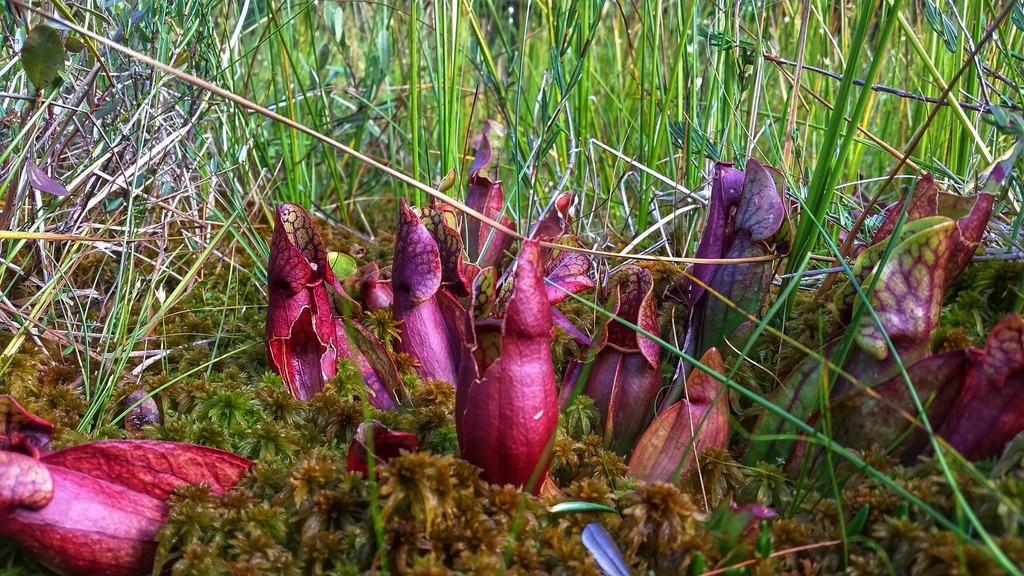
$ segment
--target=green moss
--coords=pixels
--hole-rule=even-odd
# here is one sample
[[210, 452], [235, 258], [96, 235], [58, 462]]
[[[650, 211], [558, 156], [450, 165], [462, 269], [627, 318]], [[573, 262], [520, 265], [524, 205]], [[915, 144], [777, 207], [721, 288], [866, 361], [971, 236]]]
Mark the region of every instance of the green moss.
[[1024, 262], [1016, 261], [988, 261], [969, 264], [962, 275], [947, 291], [941, 318], [941, 326], [947, 333], [951, 332], [962, 336], [976, 346], [983, 345], [985, 337], [995, 324], [1007, 314], [1013, 311], [1014, 303], [1022, 296], [1019, 292], [1024, 283]]
[[594, 400], [585, 394], [577, 394], [561, 412], [559, 422], [561, 430], [569, 437], [579, 440], [599, 430], [600, 426], [600, 413], [596, 407]]
[[362, 323], [384, 346], [389, 352], [393, 352], [395, 341], [399, 339], [400, 333], [399, 327], [401, 323], [394, 319], [392, 312], [388, 309], [383, 308], [372, 312], [364, 312], [362, 319]]

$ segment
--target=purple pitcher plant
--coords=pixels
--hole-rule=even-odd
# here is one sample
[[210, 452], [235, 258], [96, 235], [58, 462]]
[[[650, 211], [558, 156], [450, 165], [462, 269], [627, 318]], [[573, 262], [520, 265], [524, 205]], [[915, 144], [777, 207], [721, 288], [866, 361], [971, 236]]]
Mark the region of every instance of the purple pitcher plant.
[[[336, 375], [338, 359], [343, 358], [355, 362], [367, 383], [371, 405], [383, 409], [390, 409], [409, 401], [394, 362], [379, 340], [352, 318], [359, 313], [360, 306], [347, 295], [328, 262], [328, 253], [313, 219], [305, 209], [294, 204], [283, 204], [277, 209], [268, 265], [268, 306], [266, 328], [269, 364], [296, 398], [305, 400], [322, 391], [326, 382]], [[334, 301], [339, 301], [343, 310], [335, 314]]]
[[[554, 307], [568, 297], [593, 287], [589, 259], [570, 232], [572, 194], [561, 195], [532, 227], [508, 217], [500, 182], [485, 173], [492, 160], [491, 141], [484, 134], [468, 174], [466, 205], [508, 229], [532, 230], [513, 259], [513, 237], [473, 218], [464, 219], [450, 206], [400, 207], [391, 280], [382, 280], [376, 263], [367, 264], [356, 284], [367, 310], [390, 310], [398, 324], [394, 351], [405, 354], [420, 378], [449, 382], [456, 388], [456, 429], [463, 457], [480, 467], [485, 480], [539, 489], [547, 466], [558, 410], [551, 352], [552, 326], [557, 324], [586, 346], [591, 340]], [[803, 422], [816, 423], [827, 389], [837, 441], [855, 448], [866, 437], [881, 443], [906, 437], [898, 455], [909, 460], [929, 448], [916, 423], [893, 417], [892, 409], [915, 412], [898, 366], [904, 365], [935, 429], [968, 458], [989, 457], [1024, 427], [1024, 420], [1003, 408], [1021, 397], [1021, 319], [1009, 316], [994, 329], [984, 349], [932, 354], [929, 344], [938, 324], [944, 290], [959, 276], [979, 242], [992, 209], [992, 194], [963, 197], [946, 194], [926, 175], [907, 200], [890, 207], [880, 228], [852, 265], [852, 281], [835, 289], [826, 307], [853, 330], [852, 347], [840, 354], [839, 341], [829, 343], [797, 365], [770, 400]], [[630, 474], [645, 481], [678, 478], [704, 449], [727, 449], [731, 423], [723, 356], [733, 358], [768, 300], [776, 259], [785, 255], [793, 234], [778, 172], [750, 159], [742, 171], [724, 163], [715, 167], [706, 224], [695, 256], [712, 259], [745, 259], [737, 264], [697, 263], [671, 285], [665, 296], [687, 307], [680, 343], [687, 358], [702, 358], [697, 369], [683, 362], [669, 386], [663, 387], [654, 280], [647, 268], [627, 264], [600, 292], [608, 297], [609, 319], [594, 336], [589, 377], [576, 391], [580, 360], [570, 361], [560, 395], [563, 403], [579, 391], [594, 398], [607, 448], [629, 458]], [[358, 323], [358, 309], [326, 262], [327, 251], [307, 211], [287, 203], [278, 210], [269, 266], [270, 298], [267, 328], [269, 362], [296, 397], [307, 398], [323, 389], [342, 357], [356, 363], [367, 382], [369, 398], [376, 408], [395, 409], [409, 405], [391, 352]], [[744, 463], [793, 461], [796, 426], [768, 410], [754, 424]], [[995, 424], [995, 433], [979, 434], [978, 415]]]

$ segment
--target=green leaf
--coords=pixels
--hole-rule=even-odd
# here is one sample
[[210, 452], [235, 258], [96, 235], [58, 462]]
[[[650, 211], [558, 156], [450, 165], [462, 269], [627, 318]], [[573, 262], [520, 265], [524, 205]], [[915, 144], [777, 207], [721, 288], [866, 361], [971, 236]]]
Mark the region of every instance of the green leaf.
[[771, 555], [773, 547], [770, 526], [767, 520], [762, 520], [759, 525], [760, 533], [755, 545], [756, 551], [761, 558], [769, 558]]
[[846, 537], [851, 538], [860, 534], [864, 527], [868, 518], [870, 510], [870, 506], [868, 504], [864, 504], [852, 520], [848, 524], [846, 528]]
[[72, 36], [68, 36], [65, 41], [65, 48], [68, 52], [75, 53], [79, 53], [83, 50], [85, 46], [83, 42], [77, 38]]
[[349, 277], [355, 272], [356, 266], [355, 260], [346, 254], [338, 252], [328, 252], [328, 260], [329, 264], [339, 280]]
[[548, 508], [549, 512], [554, 513], [604, 512], [617, 514], [620, 512], [614, 508], [591, 502], [571, 501], [556, 504]]
[[456, 181], [456, 172], [454, 168], [451, 168], [445, 176], [441, 180], [437, 187], [438, 191], [444, 193], [451, 189], [454, 185]]
[[944, 14], [942, 14], [942, 26], [943, 30], [942, 37], [946, 49], [951, 53], [956, 53], [957, 51], [960, 38], [959, 28], [957, 28], [956, 24]]
[[933, 31], [939, 35], [948, 51], [952, 53], [956, 52], [959, 39], [959, 31], [954, 23], [941, 10], [935, 3], [930, 0], [926, 0], [924, 4], [925, 8], [925, 17], [926, 21]]
[[29, 31], [23, 47], [21, 57], [22, 65], [29, 79], [37, 90], [42, 90], [49, 86], [55, 79], [64, 62], [65, 49], [58, 31], [50, 26], [41, 25], [33, 28]]
[[930, 0], [925, 0], [924, 5], [925, 10], [924, 13], [926, 22], [933, 31], [941, 35], [943, 34], [942, 19], [942, 13], [935, 3]]

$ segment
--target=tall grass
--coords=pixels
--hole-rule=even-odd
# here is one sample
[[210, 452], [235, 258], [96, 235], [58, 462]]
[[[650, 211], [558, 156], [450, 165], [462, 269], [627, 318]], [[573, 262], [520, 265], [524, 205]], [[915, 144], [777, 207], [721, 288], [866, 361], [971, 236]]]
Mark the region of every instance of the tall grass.
[[[800, 218], [786, 272], [799, 272], [840, 256], [842, 240], [868, 197], [891, 201], [904, 193], [903, 179], [884, 189], [881, 181], [907, 156], [900, 178], [927, 170], [969, 189], [980, 170], [1012, 144], [983, 118], [988, 104], [1020, 108], [1024, 93], [1020, 59], [1024, 24], [1004, 22], [990, 42], [978, 46], [997, 13], [988, 4], [878, 1], [869, 5], [818, 1], [766, 3], [446, 0], [400, 4], [323, 2], [306, 0], [142, 2], [135, 8], [87, 0], [72, 15], [76, 24], [111, 37], [120, 28], [119, 42], [194, 74], [432, 186], [453, 170], [459, 179], [450, 194], [459, 195], [472, 148], [466, 140], [490, 117], [506, 125], [507, 136], [498, 158], [510, 213], [523, 231], [559, 193], [576, 193], [581, 241], [591, 249], [690, 257], [699, 236], [712, 160], [738, 162], [754, 157], [780, 168]], [[0, 320], [9, 336], [0, 341], [0, 381], [13, 372], [17, 355], [31, 347], [52, 355], [55, 344], [82, 375], [81, 386], [89, 403], [78, 428], [85, 433], [110, 424], [121, 411], [107, 406], [113, 394], [178, 346], [209, 344], [209, 363], [252, 343], [234, 341], [230, 328], [244, 315], [225, 298], [210, 298], [221, 320], [206, 333], [168, 334], [177, 305], [201, 291], [212, 269], [227, 266], [227, 292], [265, 284], [266, 239], [275, 203], [296, 202], [371, 239], [393, 230], [393, 200], [429, 201], [422, 187], [401, 183], [307, 133], [235, 106], [105, 49], [70, 56], [61, 89], [36, 104], [11, 42], [0, 51], [0, 100], [10, 119], [0, 130], [4, 229], [0, 258]], [[996, 207], [1008, 233], [997, 242], [1018, 248], [1023, 215], [1020, 181], [1016, 179]], [[29, 158], [68, 186], [70, 197], [54, 198], [30, 188], [24, 165]], [[759, 327], [784, 331], [789, 299], [775, 303]], [[938, 519], [967, 538], [980, 523]], [[16, 44], [24, 31], [8, 13], [3, 24]], [[832, 445], [828, 455], [866, 466], [856, 455]], [[798, 421], [792, 422], [825, 446], [830, 439]], [[784, 282], [779, 294], [795, 296], [798, 285]], [[890, 487], [915, 505], [924, 505], [894, 484]], [[750, 400], [772, 410], [775, 405], [755, 395]], [[662, 343], [679, 356], [679, 342]], [[1006, 559], [989, 540], [992, 557]], [[964, 65], [969, 71], [949, 86]]]

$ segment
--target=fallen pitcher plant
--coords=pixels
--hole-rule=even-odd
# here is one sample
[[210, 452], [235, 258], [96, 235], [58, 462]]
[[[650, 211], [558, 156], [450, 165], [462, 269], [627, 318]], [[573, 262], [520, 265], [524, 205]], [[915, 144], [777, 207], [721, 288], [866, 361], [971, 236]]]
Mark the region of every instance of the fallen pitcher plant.
[[165, 502], [175, 489], [190, 484], [205, 483], [213, 494], [221, 494], [236, 484], [254, 462], [220, 449], [174, 442], [139, 440], [112, 440], [89, 442], [54, 452], [44, 451], [54, 427], [24, 410], [10, 395], [0, 397], [0, 535], [16, 543], [44, 565], [59, 574], [127, 576], [152, 574], [159, 533], [167, 518], [168, 508]]

